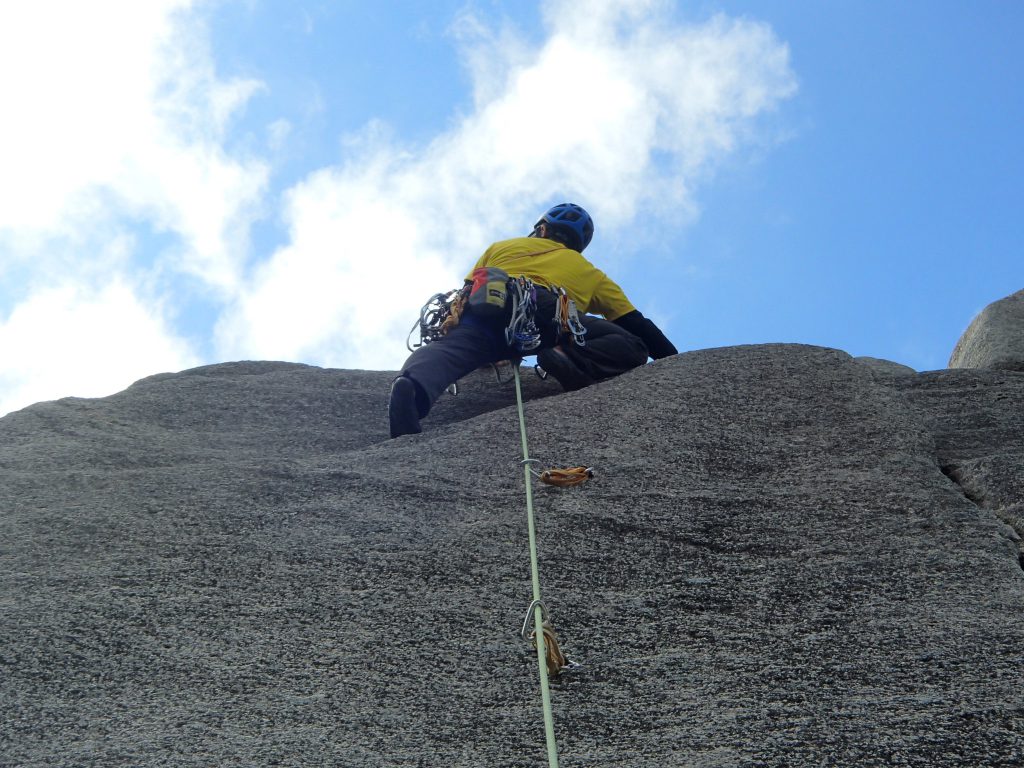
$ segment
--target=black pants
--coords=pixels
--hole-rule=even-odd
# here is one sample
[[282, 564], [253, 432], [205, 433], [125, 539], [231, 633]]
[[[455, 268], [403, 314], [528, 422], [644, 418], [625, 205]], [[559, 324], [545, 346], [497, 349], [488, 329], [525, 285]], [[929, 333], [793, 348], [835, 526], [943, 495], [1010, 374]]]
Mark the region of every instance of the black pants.
[[[474, 370], [483, 366], [505, 360], [522, 358], [524, 354], [509, 347], [504, 340], [504, 321], [480, 319], [467, 312], [460, 323], [444, 336], [414, 351], [402, 367], [402, 374], [418, 385], [417, 406], [420, 418], [425, 417], [434, 403], [448, 386]], [[581, 316], [580, 320], [587, 330], [585, 346], [578, 346], [570, 339], [560, 340], [555, 318], [557, 299], [551, 292], [538, 288], [535, 321], [541, 333], [541, 345], [529, 355], [559, 343], [573, 361], [595, 381], [618, 375], [646, 363], [649, 353], [640, 339], [611, 322], [594, 316]]]
[[596, 316], [584, 315], [580, 319], [587, 331], [584, 345], [580, 346], [569, 340], [561, 345], [568, 357], [588, 376], [596, 382], [618, 375], [646, 363], [649, 356], [648, 350], [641, 339], [612, 322]]

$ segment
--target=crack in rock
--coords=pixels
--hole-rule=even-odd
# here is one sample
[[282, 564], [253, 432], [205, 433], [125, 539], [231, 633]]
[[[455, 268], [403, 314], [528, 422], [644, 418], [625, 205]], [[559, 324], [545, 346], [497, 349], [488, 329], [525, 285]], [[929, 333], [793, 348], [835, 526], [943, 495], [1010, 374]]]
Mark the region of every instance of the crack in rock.
[[942, 473], [956, 485], [967, 499], [981, 509], [992, 513], [1010, 528], [1011, 532], [1009, 537], [1018, 546], [1018, 563], [1024, 571], [1024, 503], [1014, 503], [1007, 505], [996, 504], [980, 484], [974, 481], [973, 475], [960, 465], [952, 464], [944, 464], [939, 467]]

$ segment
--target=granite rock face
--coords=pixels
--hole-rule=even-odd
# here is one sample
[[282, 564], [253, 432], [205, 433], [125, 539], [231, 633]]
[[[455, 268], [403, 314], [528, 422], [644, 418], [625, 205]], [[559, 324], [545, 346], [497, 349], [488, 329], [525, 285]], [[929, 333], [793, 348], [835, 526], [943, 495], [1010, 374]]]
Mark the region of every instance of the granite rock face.
[[956, 344], [948, 364], [949, 368], [974, 368], [1024, 371], [1024, 289], [989, 305], [973, 320]]
[[[45, 402], [0, 419], [0, 766], [537, 766], [546, 764], [536, 659], [518, 633], [531, 598], [519, 433], [513, 390], [482, 372], [468, 378], [457, 397], [444, 396], [419, 435], [387, 440], [387, 372], [328, 370], [282, 363], [234, 363], [148, 378], [109, 399]], [[659, 361], [611, 381], [569, 394], [528, 374], [524, 381], [531, 454], [546, 466], [593, 465], [597, 477], [577, 489], [535, 488], [542, 591], [564, 649], [581, 666], [552, 682], [552, 701], [562, 766], [1017, 766], [1024, 762], [1024, 576], [1020, 546], [1024, 450], [1024, 372], [953, 370], [921, 374], [819, 347], [765, 345], [706, 350]]]

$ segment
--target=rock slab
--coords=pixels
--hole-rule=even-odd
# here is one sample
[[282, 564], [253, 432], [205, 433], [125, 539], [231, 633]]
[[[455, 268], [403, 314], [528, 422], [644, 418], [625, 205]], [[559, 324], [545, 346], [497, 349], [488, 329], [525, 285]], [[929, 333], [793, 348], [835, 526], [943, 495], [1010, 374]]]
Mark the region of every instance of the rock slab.
[[957, 343], [948, 363], [948, 368], [974, 368], [1024, 371], [1024, 289], [989, 305], [973, 320]]
[[[385, 403], [389, 374], [251, 361], [149, 378], [110, 398], [40, 404], [0, 419], [0, 764], [15, 766], [540, 766], [546, 763], [535, 656], [518, 634], [531, 598], [518, 423], [511, 388], [479, 374], [438, 405], [421, 434], [388, 441]], [[576, 489], [535, 488], [541, 574], [546, 603], [566, 652], [582, 665], [551, 685], [562, 766], [1015, 766], [1024, 763], [1024, 571], [1011, 513], [1024, 479], [1024, 374], [1007, 371], [884, 372], [834, 349], [768, 344], [684, 353], [573, 394], [528, 376], [524, 381], [531, 455], [548, 466], [593, 465], [596, 479]]]

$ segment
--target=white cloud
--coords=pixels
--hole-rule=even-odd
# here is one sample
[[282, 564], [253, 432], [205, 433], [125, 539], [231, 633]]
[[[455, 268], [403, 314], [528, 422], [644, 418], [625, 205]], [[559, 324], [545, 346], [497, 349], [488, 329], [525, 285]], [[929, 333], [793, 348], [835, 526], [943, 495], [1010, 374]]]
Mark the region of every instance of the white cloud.
[[242, 264], [238, 247], [267, 179], [263, 163], [228, 157], [221, 145], [229, 118], [261, 85], [247, 80], [220, 81], [216, 76], [198, 17], [186, 15], [193, 3], [183, 0], [111, 0], [87, 3], [43, 1], [32, 3], [6, 3], [0, 6], [0, 87], [4, 117], [0, 130], [0, 234], [6, 258], [53, 259], [56, 242], [70, 239], [76, 246], [107, 237], [114, 223], [125, 216], [148, 221], [155, 230], [175, 233], [184, 242], [176, 266], [221, 289], [230, 290], [237, 282]]
[[291, 190], [286, 214], [292, 241], [272, 255], [221, 322], [219, 338], [225, 356], [282, 357], [345, 367], [398, 367], [404, 357], [404, 335], [424, 300], [433, 292], [456, 286], [490, 239], [526, 232], [543, 206], [564, 197], [587, 205], [597, 222], [597, 235], [589, 253], [599, 259], [602, 231], [613, 232], [638, 220], [683, 224], [696, 215], [692, 189], [717, 162], [752, 137], [752, 121], [796, 90], [786, 49], [765, 25], [717, 17], [699, 26], [673, 22], [665, 2], [561, 1], [548, 4], [546, 40], [534, 49], [505, 29], [495, 36], [469, 17], [459, 20], [465, 60], [474, 70], [476, 110], [420, 151], [403, 147], [374, 125], [349, 146], [350, 163], [315, 173]]
[[[236, 352], [227, 356], [296, 360], [309, 360], [367, 368], [386, 368], [393, 360], [395, 352], [379, 342], [381, 338], [396, 339], [410, 324], [424, 299], [425, 286], [448, 284], [455, 277], [445, 270], [446, 254], [437, 244], [431, 244], [430, 231], [439, 227], [410, 213], [406, 201], [424, 193], [400, 188], [421, 183], [419, 176], [409, 176], [386, 161], [347, 173], [324, 169], [290, 192], [286, 211], [292, 225], [292, 243], [278, 251], [257, 273], [251, 291], [220, 327], [221, 345]], [[395, 254], [413, 254], [406, 264], [408, 274], [394, 274]], [[365, 189], [379, 190], [380, 194], [363, 196]]]
[[[0, 280], [17, 273], [20, 283], [5, 282], [0, 302], [0, 410], [45, 397], [102, 393], [125, 386], [137, 377], [199, 362], [167, 320], [193, 297], [176, 297], [183, 275], [206, 304], [224, 304], [216, 332], [220, 359], [276, 358], [347, 367], [396, 368], [404, 357], [404, 338], [422, 302], [433, 292], [455, 286], [489, 240], [525, 232], [545, 205], [570, 198], [586, 205], [597, 219], [597, 235], [589, 253], [601, 264], [603, 243], [637, 222], [684, 224], [697, 214], [693, 190], [718, 161], [756, 137], [757, 119], [795, 91], [786, 49], [765, 25], [720, 17], [692, 26], [672, 20], [671, 5], [653, 0], [560, 0], [546, 4], [544, 38], [534, 43], [507, 27], [495, 33], [466, 16], [459, 20], [462, 52], [474, 82], [474, 109], [425, 146], [406, 146], [386, 126], [370, 121], [362, 134], [344, 139], [345, 164], [316, 170], [280, 197], [290, 241], [253, 267], [247, 237], [259, 208], [268, 206], [269, 161], [228, 151], [232, 119], [263, 85], [252, 80], [219, 77], [201, 15], [209, 0], [108, 0], [89, 3], [42, 1], [0, 6], [0, 232]], [[268, 153], [301, 134], [291, 115], [265, 126]]]
[[[217, 77], [197, 0], [99, 0], [92, 2], [41, 0], [0, 5], [0, 232], [0, 331], [3, 362], [0, 377], [0, 411], [42, 398], [105, 393], [130, 384], [134, 378], [195, 361], [151, 300], [142, 301], [119, 275], [131, 275], [132, 285], [146, 285], [145, 296], [171, 296], [182, 274], [213, 295], [228, 295], [237, 288], [244, 268], [249, 227], [267, 186], [267, 166], [257, 159], [231, 156], [224, 148], [230, 119], [261, 85], [254, 81]], [[159, 250], [139, 242], [147, 230], [160, 236]]]
[[120, 390], [135, 380], [159, 371], [178, 370], [199, 364], [196, 359], [159, 318], [159, 309], [147, 305], [121, 277], [112, 277], [105, 286], [92, 290], [79, 284], [63, 284], [37, 292], [27, 301], [17, 306], [0, 328], [0, 360], [5, 361], [0, 371], [0, 414], [40, 401], [72, 395], [86, 397], [105, 396]]

